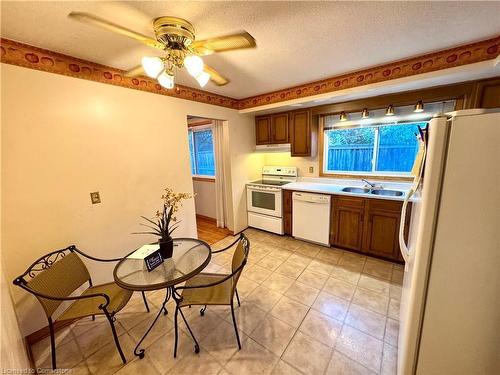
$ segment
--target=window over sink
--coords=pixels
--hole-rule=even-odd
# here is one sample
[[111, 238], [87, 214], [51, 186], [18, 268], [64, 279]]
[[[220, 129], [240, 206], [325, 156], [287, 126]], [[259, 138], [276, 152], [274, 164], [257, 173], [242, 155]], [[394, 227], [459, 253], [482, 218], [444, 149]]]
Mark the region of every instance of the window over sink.
[[424, 129], [432, 116], [437, 113], [443, 113], [454, 109], [454, 100], [449, 102], [431, 103], [425, 104], [425, 112], [415, 113], [413, 106], [396, 107], [392, 116], [385, 116], [385, 108], [371, 111], [364, 119], [361, 112], [357, 113], [324, 115], [321, 119], [323, 133], [322, 142], [323, 152], [322, 169], [323, 175], [349, 174], [354, 175], [409, 177], [418, 149], [418, 140], [419, 128]]
[[355, 127], [346, 129], [336, 128], [325, 130], [325, 152], [324, 169], [328, 172], [366, 172], [370, 173], [385, 172], [405, 173], [410, 172], [418, 149], [418, 143], [417, 139], [418, 127], [423, 128], [427, 125], [425, 121], [400, 125], [385, 125], [365, 127]]

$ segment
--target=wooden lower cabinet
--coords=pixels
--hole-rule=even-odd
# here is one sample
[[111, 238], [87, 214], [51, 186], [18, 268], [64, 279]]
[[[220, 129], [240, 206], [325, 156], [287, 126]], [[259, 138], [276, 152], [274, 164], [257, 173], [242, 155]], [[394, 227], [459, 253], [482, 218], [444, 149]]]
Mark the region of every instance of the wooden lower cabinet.
[[[393, 261], [403, 262], [400, 252], [399, 243], [399, 228], [401, 216], [402, 202], [383, 199], [333, 195], [331, 201], [330, 243], [333, 246]], [[293, 232], [292, 214], [293, 210], [292, 191], [288, 190], [282, 190], [284, 233], [291, 236]], [[405, 237], [407, 240], [411, 211], [411, 204], [408, 204], [405, 227]]]
[[[332, 205], [331, 230], [331, 244], [341, 248], [353, 250], [378, 257], [401, 262], [402, 260], [399, 247], [399, 227], [401, 216], [402, 202], [381, 199], [350, 197], [334, 197]], [[410, 213], [410, 206], [407, 212], [407, 221], [405, 225], [405, 235], [407, 238]]]
[[368, 203], [369, 208], [366, 214], [366, 220], [363, 249], [367, 253], [396, 260], [399, 254], [399, 227], [401, 215], [400, 211], [395, 211], [379, 209], [371, 209]]
[[349, 249], [361, 251], [362, 246], [363, 227], [364, 215], [364, 199], [352, 197], [347, 198], [341, 197], [334, 197], [332, 201], [331, 220], [330, 242], [336, 246]]
[[282, 190], [283, 210], [284, 235], [292, 235], [292, 191], [286, 190]]

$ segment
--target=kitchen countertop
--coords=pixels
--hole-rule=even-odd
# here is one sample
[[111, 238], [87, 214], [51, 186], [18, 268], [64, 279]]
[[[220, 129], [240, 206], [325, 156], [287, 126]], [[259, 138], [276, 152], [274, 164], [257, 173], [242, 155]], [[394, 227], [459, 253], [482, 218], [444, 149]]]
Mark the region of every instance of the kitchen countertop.
[[[282, 189], [287, 190], [299, 191], [306, 192], [328, 194], [351, 196], [358, 197], [390, 200], [403, 201], [409, 188], [396, 188], [384, 187], [385, 190], [396, 190], [405, 192], [402, 196], [390, 196], [376, 195], [368, 193], [361, 193], [345, 192], [341, 190], [347, 186], [354, 187], [363, 187], [362, 185], [348, 184], [344, 185], [327, 183], [298, 181], [299, 182], [293, 182], [282, 186]], [[409, 200], [412, 201], [413, 197]]]

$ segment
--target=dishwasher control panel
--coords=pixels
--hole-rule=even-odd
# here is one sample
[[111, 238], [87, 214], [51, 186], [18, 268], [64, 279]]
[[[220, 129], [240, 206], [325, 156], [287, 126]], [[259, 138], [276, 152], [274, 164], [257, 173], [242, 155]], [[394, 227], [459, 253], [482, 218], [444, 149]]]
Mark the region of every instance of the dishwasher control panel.
[[325, 195], [309, 193], [294, 192], [292, 196], [293, 201], [294, 200], [305, 201], [321, 203], [330, 203], [331, 196], [329, 195]]

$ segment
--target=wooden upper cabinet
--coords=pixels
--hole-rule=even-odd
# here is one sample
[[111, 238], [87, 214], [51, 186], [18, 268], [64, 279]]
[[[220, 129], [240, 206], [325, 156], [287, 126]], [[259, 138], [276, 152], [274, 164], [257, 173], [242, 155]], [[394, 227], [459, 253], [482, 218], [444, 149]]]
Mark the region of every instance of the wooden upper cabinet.
[[500, 108], [500, 78], [481, 81], [476, 84], [476, 95], [474, 108]]
[[278, 114], [271, 117], [271, 131], [272, 143], [278, 144], [289, 143], [289, 116], [287, 112], [282, 114]]
[[365, 202], [363, 198], [349, 197], [333, 197], [333, 208], [331, 218], [331, 223], [330, 242], [335, 246], [359, 251], [362, 249], [363, 241], [363, 227], [365, 212]]
[[309, 110], [302, 111], [296, 111], [290, 113], [290, 128], [291, 156], [311, 156], [311, 114]]
[[258, 145], [271, 143], [271, 119], [270, 115], [265, 117], [260, 117], [256, 118], [256, 144]]
[[273, 144], [291, 144], [291, 156], [312, 156], [312, 137], [311, 114], [310, 110], [297, 111], [275, 114], [267, 116], [256, 117], [256, 145]]
[[280, 144], [289, 143], [289, 117], [288, 113], [279, 114], [261, 117], [256, 117], [256, 144]]

